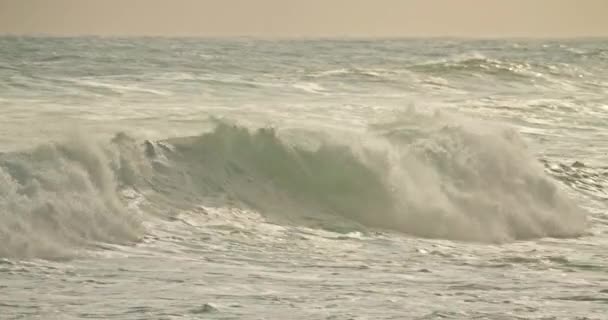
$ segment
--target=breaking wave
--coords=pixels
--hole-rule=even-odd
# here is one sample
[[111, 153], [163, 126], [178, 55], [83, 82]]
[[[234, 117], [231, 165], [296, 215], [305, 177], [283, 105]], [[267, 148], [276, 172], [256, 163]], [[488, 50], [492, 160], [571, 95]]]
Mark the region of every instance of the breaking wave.
[[586, 214], [565, 195], [552, 178], [546, 174], [541, 163], [532, 157], [518, 134], [507, 128], [442, 114], [429, 115], [411, 112], [395, 121], [376, 125], [360, 136], [347, 139], [335, 134], [318, 141], [316, 147], [290, 143], [280, 130], [265, 128], [252, 130], [220, 121], [213, 131], [194, 137], [139, 143], [123, 134], [118, 135], [107, 148], [97, 148], [94, 143], [83, 141], [40, 147], [31, 152], [0, 155], [0, 211], [2, 223], [0, 227], [0, 256], [45, 257], [60, 253], [64, 247], [79, 247], [98, 242], [126, 243], [137, 240], [144, 232], [140, 218], [121, 195], [124, 190], [137, 190], [161, 212], [172, 212], [211, 202], [254, 209], [275, 223], [333, 229], [383, 229], [406, 233], [415, 236], [481, 242], [499, 242], [542, 237], [570, 237], [580, 235], [586, 227]]
[[[156, 178], [172, 184], [169, 197], [182, 204], [185, 197], [205, 201], [201, 195], [214, 197], [224, 196], [240, 204], [256, 209], [270, 219], [280, 223], [306, 224], [325, 228], [366, 227], [396, 230], [417, 236], [489, 242], [496, 242], [550, 236], [559, 237], [576, 236], [585, 229], [585, 214], [558, 188], [553, 179], [544, 173], [543, 166], [532, 157], [518, 134], [506, 128], [451, 116], [410, 113], [398, 121], [374, 126], [367, 134], [352, 140], [321, 141], [319, 147], [306, 148], [286, 142], [279, 131], [272, 129], [250, 130], [221, 122], [214, 131], [200, 136], [166, 141], [153, 152], [157, 158], [160, 154], [167, 159], [162, 171]], [[169, 168], [179, 168], [178, 173]]]
[[79, 247], [91, 246], [100, 242], [111, 243], [126, 243], [138, 240], [143, 231], [139, 217], [128, 210], [119, 193], [118, 175], [122, 169], [119, 159], [112, 159], [111, 149], [104, 149], [85, 139], [77, 139], [65, 143], [41, 146], [29, 152], [0, 154], [0, 239], [0, 257], [37, 258], [58, 258], [70, 255]]

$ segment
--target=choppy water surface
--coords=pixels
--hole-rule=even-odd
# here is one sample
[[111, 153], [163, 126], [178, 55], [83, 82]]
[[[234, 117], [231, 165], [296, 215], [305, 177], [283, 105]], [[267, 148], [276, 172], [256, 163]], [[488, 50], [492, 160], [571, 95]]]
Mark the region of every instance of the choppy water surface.
[[0, 37], [0, 319], [608, 319], [608, 218], [606, 211], [608, 180], [608, 40], [523, 41], [397, 40], [354, 41], [311, 40], [283, 41], [200, 39], [17, 38]]

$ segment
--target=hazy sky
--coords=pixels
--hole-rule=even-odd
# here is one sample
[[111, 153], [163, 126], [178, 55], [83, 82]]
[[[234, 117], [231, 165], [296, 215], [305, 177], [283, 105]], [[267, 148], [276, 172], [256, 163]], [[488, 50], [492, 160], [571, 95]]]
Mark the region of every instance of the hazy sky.
[[88, 34], [109, 35], [261, 36], [266, 37], [369, 36], [397, 37], [402, 36], [451, 36], [484, 37], [508, 36], [515, 37], [545, 37], [608, 36], [608, 0], [308, 0], [304, 1], [288, 0], [0, 0], [0, 33], [19, 34], [40, 33], [62, 35]]

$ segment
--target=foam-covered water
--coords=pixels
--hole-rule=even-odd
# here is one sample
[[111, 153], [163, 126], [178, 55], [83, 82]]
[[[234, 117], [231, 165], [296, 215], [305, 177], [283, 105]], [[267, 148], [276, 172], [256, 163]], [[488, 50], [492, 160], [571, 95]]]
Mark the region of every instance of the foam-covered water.
[[608, 42], [604, 40], [542, 41], [377, 40], [369, 41], [298, 40], [286, 41], [185, 39], [37, 38], [3, 37], [0, 46], [0, 319], [92, 319], [260, 319], [264, 318], [315, 319], [474, 319], [605, 319], [608, 297], [607, 266], [608, 222], [606, 215], [608, 116]]

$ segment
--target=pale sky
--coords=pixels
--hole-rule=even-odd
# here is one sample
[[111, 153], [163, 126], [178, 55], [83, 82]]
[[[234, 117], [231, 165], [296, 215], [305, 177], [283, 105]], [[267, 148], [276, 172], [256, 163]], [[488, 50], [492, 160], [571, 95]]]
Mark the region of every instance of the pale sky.
[[308, 0], [304, 1], [288, 0], [0, 0], [0, 34], [103, 35], [224, 36], [293, 37], [404, 37], [445, 36], [468, 37], [557, 37], [608, 36], [608, 0]]

